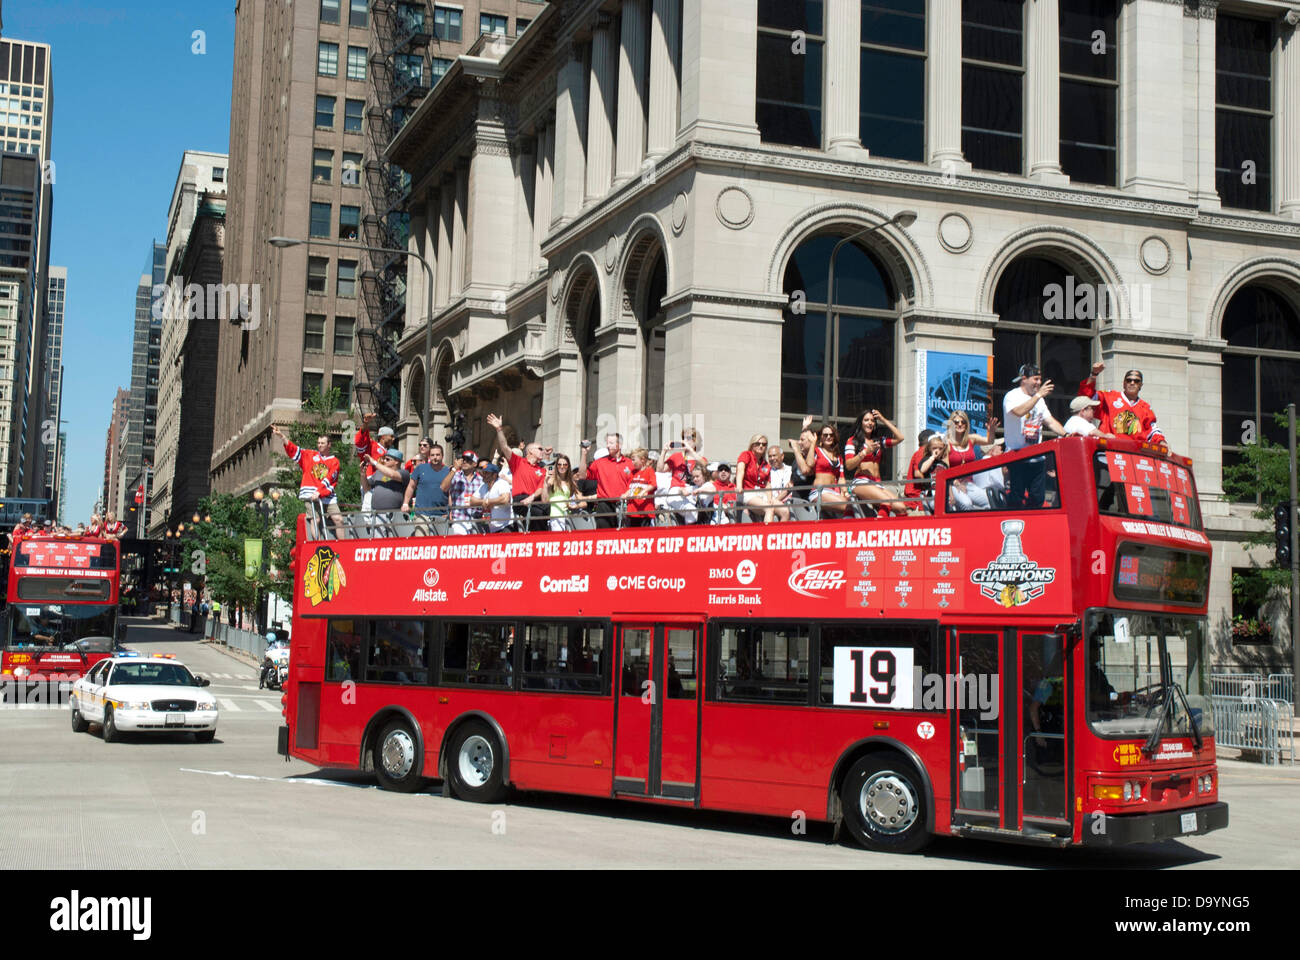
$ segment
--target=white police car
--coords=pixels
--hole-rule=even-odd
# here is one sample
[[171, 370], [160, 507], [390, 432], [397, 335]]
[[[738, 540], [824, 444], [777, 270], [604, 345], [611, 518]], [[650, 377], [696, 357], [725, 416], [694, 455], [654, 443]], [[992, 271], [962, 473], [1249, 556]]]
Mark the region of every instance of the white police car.
[[202, 688], [210, 686], [207, 679], [197, 677], [171, 655], [144, 656], [136, 654], [115, 657], [101, 661], [73, 685], [70, 698], [71, 720], [73, 732], [84, 732], [92, 722], [101, 725], [104, 742], [112, 742], [125, 732], [157, 733], [191, 731], [199, 742], [210, 742], [215, 736], [218, 714], [215, 698]]

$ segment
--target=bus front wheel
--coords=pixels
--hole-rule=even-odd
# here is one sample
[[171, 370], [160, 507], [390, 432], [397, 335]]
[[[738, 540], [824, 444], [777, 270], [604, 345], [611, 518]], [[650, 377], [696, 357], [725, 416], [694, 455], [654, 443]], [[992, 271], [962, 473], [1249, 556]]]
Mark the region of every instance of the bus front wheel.
[[422, 786], [422, 760], [415, 735], [406, 721], [398, 719], [390, 722], [385, 726], [374, 748], [373, 765], [380, 785], [385, 789], [400, 792], [414, 792]]
[[461, 800], [483, 803], [497, 802], [505, 796], [505, 786], [503, 780], [503, 751], [496, 735], [486, 723], [471, 720], [458, 729], [450, 744], [447, 762], [448, 777], [453, 791]]
[[912, 853], [921, 849], [929, 840], [926, 824], [925, 802], [920, 779], [912, 765], [896, 753], [867, 755], [857, 760], [846, 775], [841, 792], [844, 821], [855, 838], [868, 849], [881, 852]]

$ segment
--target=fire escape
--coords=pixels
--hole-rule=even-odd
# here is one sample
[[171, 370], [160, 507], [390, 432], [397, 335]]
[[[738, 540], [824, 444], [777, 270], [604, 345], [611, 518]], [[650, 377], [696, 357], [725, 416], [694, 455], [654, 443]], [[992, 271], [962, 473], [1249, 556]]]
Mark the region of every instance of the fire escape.
[[[368, 205], [362, 222], [368, 246], [405, 250], [408, 244], [410, 175], [385, 160], [384, 151], [430, 89], [430, 66], [425, 55], [432, 38], [430, 5], [423, 1], [372, 0], [372, 35], [370, 57], [373, 97], [367, 108], [370, 148], [365, 165]], [[401, 255], [370, 253], [369, 268], [362, 276], [367, 322], [358, 334], [363, 370], [358, 372], [356, 388], [385, 424], [396, 424], [401, 414], [400, 406], [402, 361], [395, 347], [403, 329], [406, 301], [407, 258]]]

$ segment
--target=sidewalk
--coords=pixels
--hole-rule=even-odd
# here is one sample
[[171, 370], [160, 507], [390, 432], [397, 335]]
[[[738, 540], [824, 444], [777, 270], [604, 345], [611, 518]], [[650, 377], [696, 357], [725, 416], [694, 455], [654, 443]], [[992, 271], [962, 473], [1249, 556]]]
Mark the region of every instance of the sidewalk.
[[260, 668], [262, 662], [243, 651], [219, 642], [210, 637], [201, 637], [200, 642], [214, 650], [224, 654], [247, 665]]

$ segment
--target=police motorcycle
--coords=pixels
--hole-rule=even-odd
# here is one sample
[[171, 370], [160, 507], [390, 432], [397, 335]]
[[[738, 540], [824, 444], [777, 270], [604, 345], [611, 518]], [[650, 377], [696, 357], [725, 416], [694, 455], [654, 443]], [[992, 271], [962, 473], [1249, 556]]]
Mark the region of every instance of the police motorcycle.
[[289, 644], [287, 639], [278, 638], [275, 632], [271, 631], [267, 635], [268, 644], [259, 679], [259, 688], [282, 689], [287, 681], [289, 666]]

